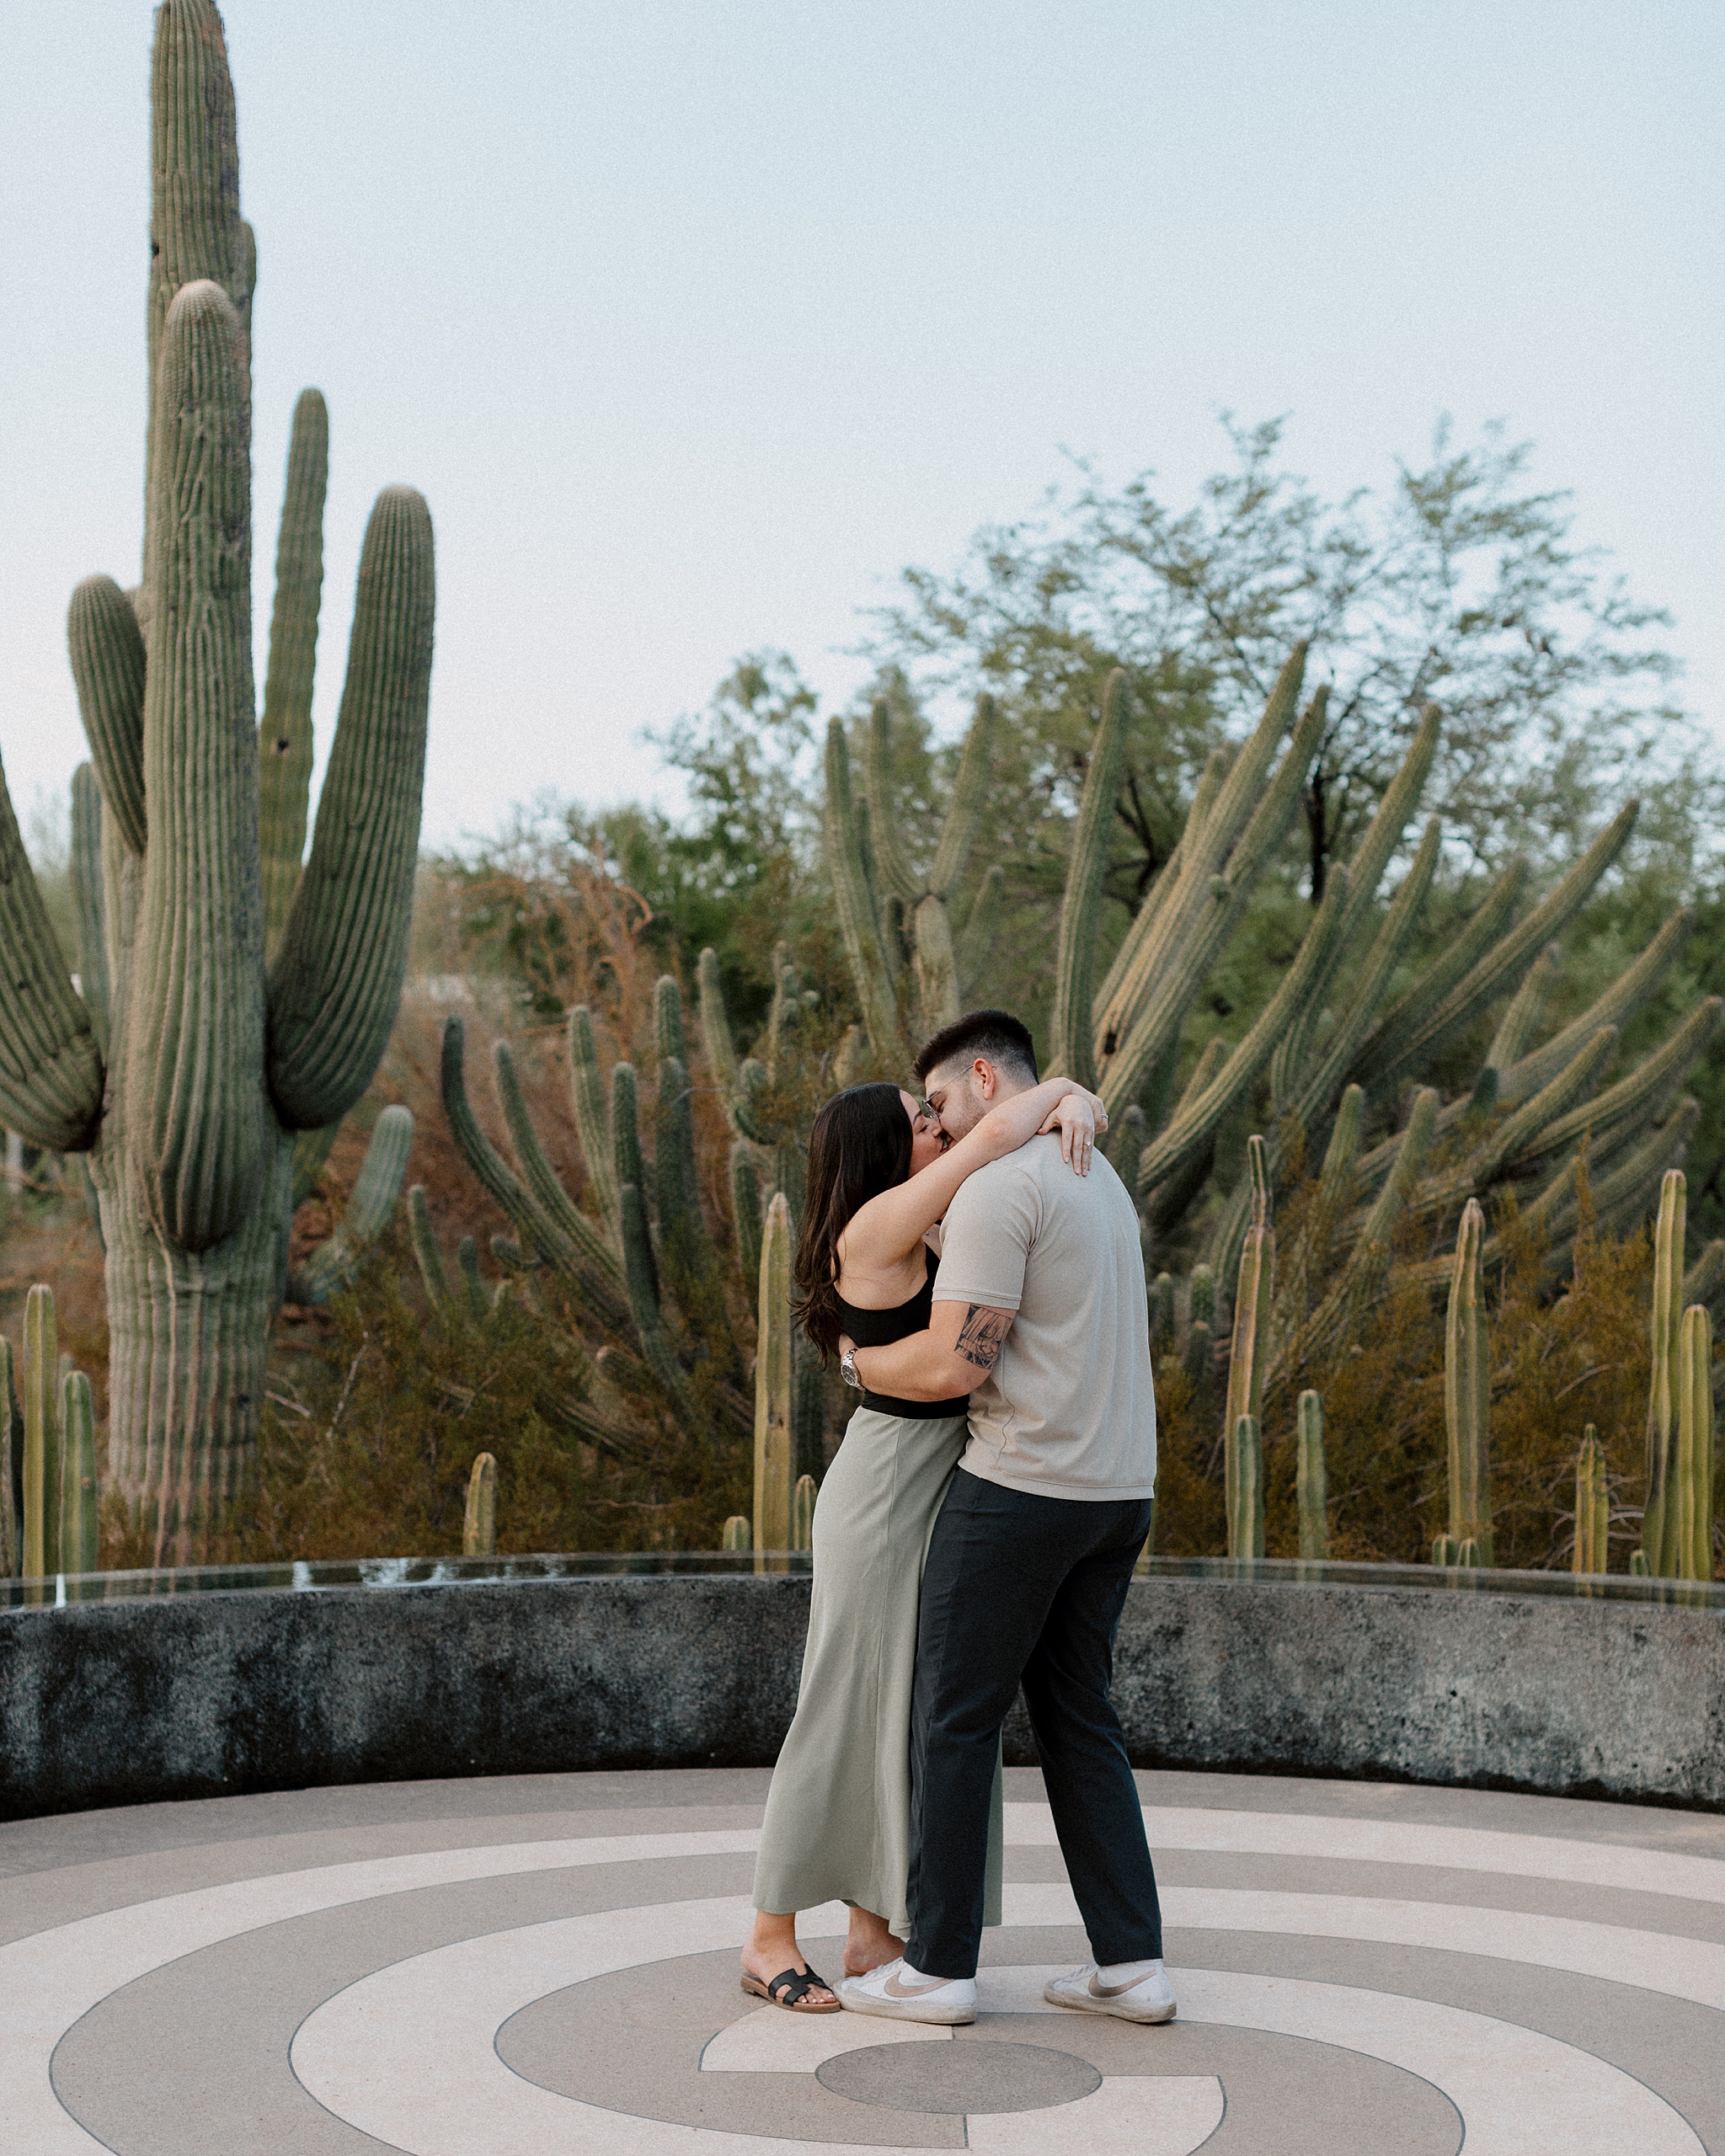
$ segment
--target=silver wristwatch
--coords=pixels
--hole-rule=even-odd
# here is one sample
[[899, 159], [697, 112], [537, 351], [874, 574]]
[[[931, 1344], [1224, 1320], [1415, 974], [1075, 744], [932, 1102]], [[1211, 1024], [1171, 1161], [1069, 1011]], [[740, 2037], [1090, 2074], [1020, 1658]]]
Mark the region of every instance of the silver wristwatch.
[[856, 1350], [853, 1345], [842, 1349], [839, 1367], [841, 1378], [847, 1385], [860, 1391], [865, 1388], [856, 1369], [855, 1358]]

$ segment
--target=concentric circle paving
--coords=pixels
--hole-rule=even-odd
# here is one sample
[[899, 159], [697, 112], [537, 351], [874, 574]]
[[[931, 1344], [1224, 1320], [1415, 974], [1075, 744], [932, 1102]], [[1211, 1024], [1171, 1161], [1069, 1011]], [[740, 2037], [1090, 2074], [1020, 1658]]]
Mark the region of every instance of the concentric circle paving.
[[[787, 2156], [793, 2148], [1016, 2152], [1306, 2156], [1509, 2156], [1725, 2155], [1725, 1820], [1696, 1814], [1392, 1786], [1172, 1774], [1139, 1777], [1163, 1890], [1179, 2020], [1147, 2029], [1047, 2006], [1043, 1984], [1087, 1953], [1035, 1773], [1008, 1774], [1007, 1924], [987, 1936], [977, 2023], [958, 2030], [778, 2012], [740, 1993], [735, 1969], [766, 1775], [750, 1773], [606, 1774], [387, 1786], [115, 1812], [0, 1827], [0, 2145], [45, 2156], [300, 2156], [398, 2149], [414, 2156]], [[817, 1967], [836, 1974], [845, 1911], [835, 1904], [805, 1919], [803, 1940]]]

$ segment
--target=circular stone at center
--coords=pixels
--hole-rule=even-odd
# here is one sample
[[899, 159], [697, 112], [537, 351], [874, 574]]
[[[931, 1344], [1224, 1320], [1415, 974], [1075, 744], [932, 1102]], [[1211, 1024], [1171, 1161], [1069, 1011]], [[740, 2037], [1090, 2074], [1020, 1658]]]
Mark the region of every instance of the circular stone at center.
[[1044, 2108], [1085, 2097], [1099, 2086], [1103, 2076], [1087, 2061], [1043, 2046], [977, 2040], [959, 2040], [944, 2043], [892, 2043], [852, 2051], [829, 2058], [817, 2069], [816, 2079], [827, 2089], [854, 2102], [899, 2111], [952, 2115], [1003, 2113]]

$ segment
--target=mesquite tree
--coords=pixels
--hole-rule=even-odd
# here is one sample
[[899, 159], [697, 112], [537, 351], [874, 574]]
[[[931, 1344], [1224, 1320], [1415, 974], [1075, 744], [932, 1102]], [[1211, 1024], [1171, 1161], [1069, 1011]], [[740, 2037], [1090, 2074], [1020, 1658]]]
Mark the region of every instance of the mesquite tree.
[[246, 1500], [270, 1319], [285, 1291], [296, 1138], [336, 1124], [368, 1086], [393, 1023], [404, 972], [421, 803], [434, 609], [431, 520], [417, 492], [391, 487], [377, 499], [365, 535], [344, 694], [308, 861], [301, 871], [327, 434], [321, 399], [310, 392], [296, 413], [261, 749], [252, 670], [249, 320], [256, 245], [240, 215], [234, 108], [221, 19], [210, 0], [166, 0], [157, 12], [152, 77], [149, 396], [142, 583], [130, 595], [104, 576], [79, 587], [69, 617], [71, 654], [100, 799], [101, 889], [80, 890], [82, 926], [106, 960], [68, 980], [0, 780], [0, 1121], [51, 1150], [87, 1153], [105, 1244], [110, 1354], [109, 1475], [162, 1561], [193, 1559]]

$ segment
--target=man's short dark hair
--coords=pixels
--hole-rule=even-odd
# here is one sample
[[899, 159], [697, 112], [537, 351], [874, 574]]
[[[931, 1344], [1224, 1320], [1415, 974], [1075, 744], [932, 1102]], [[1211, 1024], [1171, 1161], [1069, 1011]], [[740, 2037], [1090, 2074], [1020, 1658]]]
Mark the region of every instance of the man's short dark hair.
[[931, 1073], [962, 1056], [969, 1062], [980, 1057], [1033, 1085], [1039, 1076], [1032, 1034], [1022, 1021], [1003, 1009], [986, 1008], [965, 1014], [935, 1033], [922, 1046], [912, 1065], [919, 1082], [926, 1082]]

